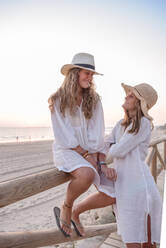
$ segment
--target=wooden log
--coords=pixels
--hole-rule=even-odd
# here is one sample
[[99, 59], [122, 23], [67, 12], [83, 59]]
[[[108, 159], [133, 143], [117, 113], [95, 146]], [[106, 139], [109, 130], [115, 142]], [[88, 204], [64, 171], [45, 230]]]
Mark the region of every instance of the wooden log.
[[157, 169], [157, 178], [163, 169], [162, 167], [158, 168]]
[[93, 247], [97, 248], [101, 247], [101, 246], [104, 242], [109, 236], [109, 234], [107, 235], [102, 235], [95, 237], [97, 236], [89, 238], [88, 238], [79, 242], [79, 245], [78, 243], [77, 248], [86, 248], [84, 247], [89, 248], [93, 248], [91, 247], [95, 248]]
[[155, 148], [155, 152], [153, 156], [151, 167], [151, 171], [152, 175], [154, 178], [155, 182], [157, 182], [157, 156], [156, 149], [156, 145], [153, 147]]
[[166, 163], [165, 165], [164, 161], [161, 156], [159, 152], [157, 146], [156, 148], [156, 152], [157, 156], [159, 159], [164, 170], [165, 168], [166, 170]]
[[164, 136], [155, 140], [152, 140], [149, 145], [149, 147], [152, 147], [158, 144], [166, 141], [166, 136]]
[[150, 166], [154, 155], [156, 151], [154, 146], [148, 155], [146, 159], [146, 163]]
[[51, 188], [59, 185], [66, 182], [70, 179], [70, 175], [66, 173], [60, 172], [55, 168], [54, 169], [50, 169], [43, 172], [38, 173], [26, 176], [13, 180], [0, 183], [0, 207], [3, 207], [15, 202], [23, 199], [36, 194], [42, 192]]
[[58, 244], [62, 243], [69, 242], [101, 235], [108, 235], [112, 232], [116, 232], [117, 228], [117, 226], [114, 222], [110, 224], [98, 225], [85, 227], [85, 236], [82, 237], [78, 237], [75, 232], [76, 231], [73, 231], [71, 237], [67, 238], [62, 234], [59, 230], [55, 229], [33, 231], [17, 232], [1, 232], [0, 235], [0, 247], [7, 248], [30, 248], [43, 247], [45, 246]]
[[166, 141], [164, 141], [164, 162], [166, 166]]

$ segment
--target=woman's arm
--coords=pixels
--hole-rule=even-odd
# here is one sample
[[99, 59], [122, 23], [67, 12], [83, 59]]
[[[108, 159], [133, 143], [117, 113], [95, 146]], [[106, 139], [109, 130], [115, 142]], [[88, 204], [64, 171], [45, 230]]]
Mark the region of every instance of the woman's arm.
[[104, 173], [107, 178], [113, 181], [116, 181], [117, 177], [117, 176], [116, 172], [114, 168], [108, 168], [106, 162], [105, 163], [106, 157], [106, 155], [102, 153], [99, 153], [98, 156], [98, 164], [99, 170], [100, 170]]
[[101, 101], [99, 100], [94, 111], [93, 110], [93, 114], [91, 118], [88, 122], [88, 126], [87, 133], [88, 142], [89, 152], [91, 153], [95, 153], [103, 150], [104, 148], [104, 134], [105, 130], [104, 119], [104, 115]]
[[64, 117], [60, 111], [59, 106], [59, 101], [57, 100], [54, 106], [54, 112], [52, 113], [51, 114], [52, 125], [55, 139], [55, 141], [63, 147], [68, 149], [77, 147], [79, 144], [75, 136], [75, 132], [67, 116]]
[[137, 147], [135, 146], [137, 146], [144, 141], [150, 136], [151, 130], [151, 124], [149, 120], [147, 118], [143, 117], [141, 120], [141, 123], [140, 128], [137, 134], [132, 134], [127, 132], [125, 133], [124, 134], [118, 143], [112, 145], [108, 152], [110, 154], [107, 154], [113, 158], [123, 158], [131, 151]]

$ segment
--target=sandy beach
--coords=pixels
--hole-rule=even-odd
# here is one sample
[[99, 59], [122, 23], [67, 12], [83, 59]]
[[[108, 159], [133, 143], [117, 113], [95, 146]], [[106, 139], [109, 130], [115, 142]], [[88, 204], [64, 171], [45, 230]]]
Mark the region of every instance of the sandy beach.
[[[46, 191], [0, 209], [0, 232], [9, 231], [36, 230], [42, 229], [55, 228], [56, 224], [55, 219], [53, 213], [53, 206], [59, 206], [63, 201], [64, 196], [67, 184], [67, 183]], [[9, 143], [4, 143], [0, 144], [0, 182], [10, 180], [27, 175], [52, 168], [54, 168], [53, 162], [52, 149], [52, 145], [53, 141], [48, 141], [25, 142]], [[84, 224], [88, 224], [107, 223], [114, 220], [111, 214], [111, 206], [103, 209], [92, 210], [81, 215], [81, 219]], [[159, 130], [153, 133], [153, 138], [162, 137], [160, 136], [165, 135], [165, 130]], [[79, 200], [83, 198], [92, 192], [97, 191], [93, 185], [89, 190], [78, 199]], [[77, 247], [72, 244], [60, 244], [62, 245], [48, 246], [49, 247]], [[159, 188], [161, 195], [163, 195], [163, 185], [160, 185]], [[159, 177], [159, 182], [163, 179], [164, 173]], [[162, 146], [160, 149], [162, 150]]]
[[[53, 212], [53, 206], [59, 206], [63, 201], [64, 196], [67, 184], [67, 183], [46, 191], [23, 200], [0, 209], [0, 231], [11, 231], [34, 230], [53, 228], [55, 228], [56, 224]], [[10, 143], [0, 144], [0, 182], [2, 182], [49, 169], [54, 167], [53, 163], [52, 150], [52, 141], [38, 141], [34, 142]], [[109, 214], [111, 207], [106, 209], [96, 210], [92, 210], [91, 213], [87, 212], [81, 216], [84, 224], [105, 223], [111, 221], [112, 215]], [[86, 193], [82, 195], [79, 199], [83, 198], [92, 192], [97, 191], [93, 185]], [[62, 244], [55, 246], [47, 246], [50, 247], [73, 247], [73, 244]]]

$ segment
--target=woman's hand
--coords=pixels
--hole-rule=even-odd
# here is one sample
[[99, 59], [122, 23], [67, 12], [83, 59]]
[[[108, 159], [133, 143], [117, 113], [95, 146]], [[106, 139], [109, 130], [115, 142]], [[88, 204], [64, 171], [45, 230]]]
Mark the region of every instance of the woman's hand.
[[115, 169], [113, 168], [108, 168], [107, 166], [103, 166], [102, 164], [101, 169], [101, 171], [104, 173], [107, 178], [113, 181], [116, 181], [117, 177], [117, 174]]
[[97, 163], [96, 158], [93, 154], [88, 154], [85, 158], [98, 172], [98, 167]]
[[77, 147], [73, 148], [70, 149], [73, 150], [80, 154], [82, 157], [87, 151], [83, 149], [79, 144]]

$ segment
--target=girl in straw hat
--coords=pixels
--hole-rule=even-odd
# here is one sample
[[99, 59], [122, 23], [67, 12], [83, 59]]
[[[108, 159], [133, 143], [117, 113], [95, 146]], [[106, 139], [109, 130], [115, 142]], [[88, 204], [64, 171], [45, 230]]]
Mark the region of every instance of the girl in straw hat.
[[[71, 180], [67, 188], [66, 196], [63, 204], [60, 209], [55, 206], [54, 211], [58, 227], [67, 238], [71, 233], [71, 221], [79, 237], [83, 235], [82, 227], [79, 221], [71, 220], [72, 207], [75, 200], [78, 197], [88, 189], [92, 183], [93, 183], [99, 187], [100, 183], [100, 178], [97, 169], [97, 159], [101, 161], [105, 157], [104, 132], [104, 122], [102, 105], [99, 96], [96, 92], [94, 87], [93, 78], [93, 74], [100, 74], [95, 71], [94, 58], [91, 54], [83, 53], [78, 53], [74, 57], [71, 64], [67, 64], [62, 67], [61, 71], [65, 78], [62, 85], [49, 99], [49, 107], [51, 111], [52, 126], [55, 138], [55, 141], [53, 145], [53, 150], [55, 166], [60, 170], [71, 174]], [[106, 169], [107, 177], [111, 179], [114, 174], [114, 169]], [[113, 198], [111, 203], [115, 202]]]
[[[117, 123], [113, 129], [112, 133], [107, 138], [105, 143], [108, 148], [107, 158], [113, 158], [113, 166], [116, 170], [117, 178], [115, 176], [114, 187], [116, 200], [116, 204], [114, 207], [117, 221], [118, 233], [122, 235], [122, 239], [128, 248], [140, 248], [142, 243], [144, 243], [144, 247], [155, 247], [155, 243], [160, 243], [161, 218], [162, 214], [162, 201], [154, 180], [146, 163], [145, 163], [151, 132], [151, 125], [152, 117], [148, 114], [148, 110], [157, 102], [157, 92], [148, 84], [140, 84], [133, 87], [123, 84], [122, 85], [126, 93], [125, 101], [122, 106], [124, 110], [125, 114], [124, 118]], [[108, 190], [110, 184], [110, 193], [106, 192], [102, 185], [99, 189], [99, 192], [95, 193], [76, 205], [73, 211], [74, 219], [79, 220], [79, 215], [86, 210], [107, 206], [111, 204], [111, 199], [109, 202], [109, 197], [112, 196], [112, 182], [106, 179], [103, 183]], [[104, 172], [108, 166], [103, 162], [101, 163], [101, 171]]]

